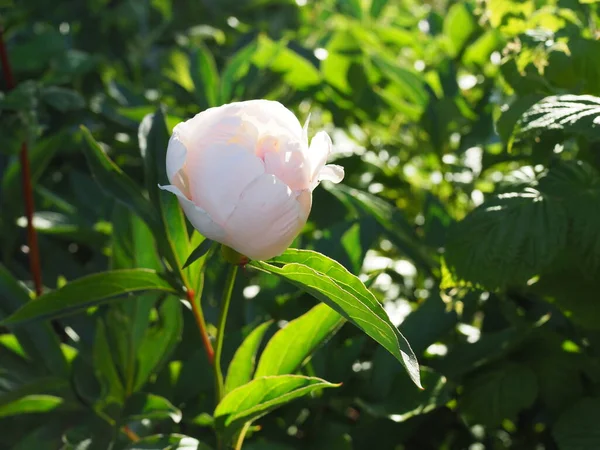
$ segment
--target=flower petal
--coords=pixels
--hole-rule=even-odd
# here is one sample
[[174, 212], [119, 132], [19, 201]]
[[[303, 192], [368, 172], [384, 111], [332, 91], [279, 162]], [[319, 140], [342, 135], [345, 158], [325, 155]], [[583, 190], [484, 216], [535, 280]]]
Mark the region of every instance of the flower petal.
[[258, 129], [260, 134], [280, 134], [275, 128], [279, 128], [281, 132], [286, 132], [299, 141], [302, 137], [302, 127], [298, 119], [292, 112], [279, 102], [267, 100], [250, 100], [252, 101], [241, 102], [236, 105], [241, 105], [241, 115], [244, 120], [250, 120]]
[[263, 161], [245, 148], [237, 144], [231, 144], [215, 143], [199, 151], [191, 151], [188, 155], [186, 165], [186, 172], [190, 187], [191, 198], [194, 203], [202, 208], [219, 224], [224, 224], [233, 211], [240, 197], [248, 185], [265, 172]]
[[310, 201], [305, 195], [300, 198], [284, 183], [272, 174], [264, 174], [248, 186], [240, 198], [239, 202], [225, 226], [229, 246], [252, 259], [265, 260], [281, 254], [293, 241], [305, 224], [310, 210]]
[[169, 141], [166, 156], [166, 168], [168, 179], [172, 183], [175, 176], [184, 166], [186, 161], [187, 149], [185, 145], [181, 140], [180, 135], [177, 131], [177, 126]]
[[319, 131], [313, 138], [307, 153], [307, 159], [310, 166], [310, 178], [315, 187], [318, 180], [318, 175], [324, 166], [331, 151], [332, 142], [328, 134], [323, 131]]
[[285, 183], [295, 192], [310, 188], [309, 169], [305, 154], [302, 150], [302, 145], [300, 142], [287, 140], [286, 137], [281, 137], [279, 141], [279, 150], [264, 152], [265, 173], [273, 174]]
[[186, 216], [191, 223], [201, 234], [207, 238], [220, 242], [222, 241], [225, 235], [224, 229], [219, 225], [213, 221], [207, 212], [197, 206], [184, 195], [176, 186], [173, 185], [159, 186], [160, 189], [167, 191], [177, 196]]
[[318, 181], [329, 181], [334, 183], [338, 183], [342, 181], [345, 174], [344, 169], [342, 166], [330, 164], [323, 167], [318, 175]]

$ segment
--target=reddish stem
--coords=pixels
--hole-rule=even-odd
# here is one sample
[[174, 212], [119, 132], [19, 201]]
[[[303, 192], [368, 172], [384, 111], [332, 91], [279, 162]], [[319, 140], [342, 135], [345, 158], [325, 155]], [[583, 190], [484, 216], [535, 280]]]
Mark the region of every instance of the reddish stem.
[[196, 321], [207, 356], [210, 364], [214, 364], [214, 350], [210, 341], [206, 327], [205, 320], [202, 311], [201, 312], [199, 301], [196, 301], [195, 294], [193, 290], [188, 288], [187, 293], [188, 299], [191, 305], [193, 314]]
[[[27, 221], [27, 241], [29, 249], [29, 258], [30, 268], [35, 288], [36, 295], [40, 296], [42, 292], [42, 282], [40, 261], [39, 250], [36, 231], [33, 225], [34, 205], [32, 184], [31, 181], [31, 172], [29, 163], [27, 143], [23, 141], [21, 148], [19, 158], [20, 158], [22, 181], [22, 187], [25, 203], [25, 213]], [[4, 40], [4, 29], [0, 24], [0, 59], [6, 83], [7, 90], [12, 90], [16, 85]]]

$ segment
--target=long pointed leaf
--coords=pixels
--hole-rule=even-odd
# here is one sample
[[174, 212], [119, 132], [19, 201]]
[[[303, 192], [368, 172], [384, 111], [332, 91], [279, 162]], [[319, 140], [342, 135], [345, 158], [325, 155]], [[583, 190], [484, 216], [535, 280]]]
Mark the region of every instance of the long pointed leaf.
[[91, 306], [99, 304], [115, 298], [145, 291], [158, 291], [170, 293], [176, 292], [170, 284], [161, 276], [153, 270], [145, 269], [133, 269], [98, 273], [78, 279], [55, 291], [43, 295], [34, 301], [30, 301], [9, 317], [0, 323], [5, 326], [18, 324], [33, 320], [53, 318], [67, 315]]
[[273, 321], [268, 321], [255, 328], [245, 339], [242, 344], [237, 350], [229, 366], [225, 384], [225, 393], [227, 393], [251, 380], [255, 365], [256, 354], [265, 333]]
[[343, 317], [326, 304], [319, 304], [303, 315], [292, 321], [279, 331], [271, 338], [262, 354], [255, 374], [255, 378], [271, 375], [289, 374], [293, 373], [311, 356], [313, 352], [338, 330], [345, 322]]
[[339, 385], [331, 383], [319, 378], [294, 375], [283, 375], [281, 376], [265, 377], [254, 380], [232, 391], [224, 397], [216, 407], [214, 415], [217, 428], [224, 429], [227, 436], [232, 436], [246, 423], [257, 419], [280, 406], [292, 400], [323, 388], [339, 387]]
[[412, 380], [417, 386], [421, 387], [418, 362], [408, 342], [393, 324], [382, 306], [360, 280], [335, 261], [316, 252], [305, 250], [288, 249], [282, 256], [273, 259], [268, 263], [254, 260], [250, 265], [281, 277], [328, 305], [340, 314], [352, 322], [367, 334], [384, 347], [403, 364]]

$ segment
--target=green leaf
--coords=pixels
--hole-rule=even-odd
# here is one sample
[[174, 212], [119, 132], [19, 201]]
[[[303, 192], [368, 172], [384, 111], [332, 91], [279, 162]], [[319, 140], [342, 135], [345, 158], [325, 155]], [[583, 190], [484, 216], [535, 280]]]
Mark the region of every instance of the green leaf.
[[[44, 376], [34, 378], [30, 381], [20, 380], [20, 384], [10, 387], [10, 391], [0, 393], [0, 408], [8, 405], [15, 404], [21, 399], [28, 397], [32, 398], [38, 396], [46, 396], [65, 397], [71, 394], [69, 382], [65, 377], [57, 376], [51, 376], [45, 377]], [[8, 361], [3, 361], [2, 370], [13, 370], [15, 367], [4, 364]], [[15, 373], [18, 377], [21, 374]], [[9, 387], [3, 383], [4, 387]]]
[[325, 304], [319, 304], [303, 315], [289, 322], [285, 327], [281, 329], [270, 339], [261, 355], [254, 378], [272, 375], [290, 374], [296, 372], [324, 342], [337, 332], [345, 322], [342, 316]]
[[566, 240], [568, 221], [564, 206], [538, 190], [527, 188], [524, 192], [503, 194], [482, 204], [450, 230], [445, 255], [445, 260], [450, 270], [460, 278], [492, 289], [513, 284], [524, 284], [550, 264], [564, 247]]
[[371, 3], [370, 9], [370, 13], [371, 17], [376, 18], [380, 16], [382, 12], [385, 8], [388, 3], [388, 0], [372, 0]]
[[138, 392], [127, 399], [124, 409], [123, 414], [128, 420], [132, 421], [146, 419], [163, 419], [170, 418], [173, 422], [178, 423], [181, 421], [182, 415], [181, 411], [173, 405], [165, 398], [154, 394]]
[[433, 263], [431, 256], [427, 253], [414, 230], [414, 228], [406, 219], [401, 211], [393, 206], [389, 203], [376, 196], [366, 192], [340, 184], [328, 190], [350, 209], [357, 211], [357, 215], [366, 215], [374, 218], [385, 230], [388, 237], [405, 255], [416, 263], [425, 270], [429, 270]]
[[193, 263], [207, 254], [212, 247], [214, 243], [211, 239], [205, 239], [194, 249], [187, 259], [185, 263], [182, 268], [185, 269]]
[[115, 402], [122, 404], [125, 398], [125, 388], [118, 371], [115, 360], [113, 358], [113, 352], [107, 338], [106, 326], [103, 321], [98, 320], [96, 327], [96, 333], [93, 350], [94, 373], [99, 381], [102, 389], [101, 397], [105, 405]]
[[[404, 376], [393, 375], [389, 387], [383, 394], [377, 396], [377, 404], [359, 400], [359, 405], [372, 415], [379, 417], [393, 417], [394, 422], [402, 422], [419, 415], [428, 413], [434, 409], [444, 405], [451, 400], [450, 391], [445, 377], [427, 368], [423, 368], [421, 372], [424, 390], [415, 390], [411, 382]], [[381, 389], [380, 372], [389, 370], [389, 367], [377, 365], [377, 360], [374, 360], [372, 384], [370, 391], [371, 395]]]
[[0, 98], [0, 111], [26, 111], [35, 109], [38, 103], [37, 99], [38, 91], [38, 85], [33, 81], [26, 81], [19, 84], [5, 95], [1, 93]]
[[238, 81], [248, 72], [251, 62], [252, 57], [258, 46], [257, 41], [255, 40], [236, 52], [228, 61], [223, 70], [221, 76], [221, 82], [219, 99], [219, 103], [223, 104], [234, 100], [234, 90]]
[[41, 99], [46, 103], [61, 112], [66, 112], [81, 109], [85, 107], [85, 100], [78, 92], [73, 90], [55, 86], [51, 86], [41, 89]]
[[499, 195], [481, 205], [469, 214], [450, 231], [446, 248], [445, 259], [451, 271], [461, 279], [490, 288], [523, 284], [536, 275], [542, 274], [556, 263], [565, 258], [587, 274], [592, 274], [600, 264], [600, 239], [597, 230], [600, 225], [600, 175], [593, 167], [580, 161], [561, 161], [554, 164], [550, 170], [521, 191]]
[[593, 166], [581, 161], [562, 161], [554, 166], [539, 181], [539, 189], [548, 195], [565, 205], [569, 222], [569, 231], [567, 239], [567, 247], [575, 252], [578, 268], [593, 278], [600, 265], [600, 223], [600, 174]]
[[146, 291], [157, 291], [169, 293], [176, 292], [167, 281], [153, 270], [143, 269], [131, 269], [96, 273], [76, 280], [55, 291], [44, 294], [34, 301], [30, 301], [9, 317], [1, 322], [4, 326], [20, 324], [32, 320], [53, 318], [67, 315], [88, 307], [119, 297]]
[[18, 399], [10, 403], [4, 404], [0, 406], [0, 417], [4, 417], [30, 413], [41, 413], [48, 412], [62, 405], [64, 400], [60, 397], [49, 395], [29, 395]]
[[530, 368], [512, 363], [504, 363], [497, 368], [486, 370], [466, 380], [464, 394], [459, 400], [459, 408], [469, 419], [472, 423], [476, 423], [491, 427], [500, 426], [504, 419], [515, 420], [518, 413], [523, 409], [530, 407], [536, 399], [538, 391], [536, 376]]
[[169, 185], [166, 172], [166, 155], [169, 139], [164, 116], [160, 108], [156, 113], [145, 117], [140, 126], [138, 133], [141, 154], [144, 160], [146, 185], [150, 198], [155, 210], [159, 212], [160, 227], [161, 233], [155, 233], [160, 251], [175, 271], [179, 271], [189, 253], [189, 239], [185, 219], [176, 196], [158, 189], [158, 185]]
[[220, 81], [216, 63], [213, 56], [207, 48], [200, 44], [191, 55], [191, 76], [193, 80], [197, 97], [200, 101], [200, 106], [204, 109], [217, 106], [218, 102], [219, 85]]
[[162, 366], [166, 363], [181, 338], [183, 327], [183, 319], [180, 302], [176, 298], [169, 296], [162, 303], [159, 309], [159, 319], [152, 326], [148, 328], [140, 345], [137, 357], [137, 372], [134, 386], [134, 390], [139, 390], [146, 382], [152, 373], [158, 372]]
[[510, 146], [512, 145], [513, 135], [514, 130], [524, 113], [530, 109], [535, 104], [541, 100], [543, 96], [539, 94], [530, 94], [528, 95], [520, 96], [513, 101], [507, 110], [503, 112], [496, 122], [496, 129], [502, 140]]
[[88, 163], [93, 176], [104, 191], [133, 210], [137, 214], [153, 229], [158, 229], [158, 219], [148, 200], [143, 196], [139, 187], [111, 160], [107, 156], [98, 143], [97, 143], [88, 129], [83, 126], [81, 128], [84, 139], [87, 144], [83, 146]]
[[534, 105], [524, 113], [517, 125], [515, 136], [520, 139], [530, 135], [538, 135], [546, 131], [559, 130], [574, 135], [583, 136], [594, 141], [600, 140], [600, 98], [589, 95], [562, 95], [546, 97]]
[[259, 346], [266, 331], [273, 322], [269, 321], [258, 326], [245, 338], [243, 342], [237, 350], [229, 366], [225, 383], [224, 392], [227, 393], [240, 386], [250, 381], [255, 367], [255, 361]]
[[232, 436], [247, 422], [252, 422], [280, 406], [302, 396], [323, 388], [330, 388], [340, 386], [328, 382], [319, 378], [294, 375], [282, 375], [255, 379], [246, 384], [235, 389], [226, 395], [217, 406], [214, 413], [215, 425], [226, 432], [228, 436]]
[[[143, 294], [139, 294], [125, 302], [113, 302], [107, 310], [107, 330], [110, 340], [115, 343], [114, 348], [120, 371], [126, 381], [126, 387], [129, 393], [136, 375], [136, 360], [140, 356], [139, 347], [150, 324], [150, 314], [155, 304], [164, 294], [160, 292], [151, 292]], [[113, 227], [112, 238], [111, 266], [112, 270], [139, 268], [144, 268], [157, 270], [161, 268], [161, 262], [157, 254], [152, 233], [144, 222], [120, 203], [115, 203], [112, 222]]]
[[129, 445], [125, 450], [212, 450], [212, 448], [207, 445], [202, 443], [194, 438], [178, 434], [172, 434], [168, 435], [157, 435], [145, 437], [136, 442]]
[[398, 87], [403, 98], [404, 98], [413, 104], [424, 108], [429, 99], [429, 95], [426, 89], [422, 76], [410, 69], [402, 67], [393, 61], [385, 57], [378, 55], [373, 55], [372, 60], [375, 66], [379, 68], [384, 75]]
[[382, 306], [360, 280], [335, 261], [316, 252], [305, 250], [288, 249], [282, 256], [273, 259], [268, 263], [253, 260], [250, 265], [276, 275], [288, 281], [328, 305], [344, 317], [349, 320], [384, 347], [403, 364], [412, 380], [420, 387], [418, 362], [408, 342], [391, 322]]
[[598, 417], [600, 417], [600, 400], [597, 398], [584, 398], [565, 411], [558, 419], [553, 429], [553, 435], [557, 443], [560, 450], [595, 450], [600, 448], [600, 429], [598, 426]]
[[194, 92], [194, 83], [191, 75], [190, 62], [188, 55], [182, 51], [178, 50], [175, 50], [171, 52], [170, 51], [168, 67], [165, 71], [165, 76], [179, 85], [189, 92]]
[[444, 34], [448, 39], [449, 48], [451, 56], [457, 56], [463, 49], [477, 28], [477, 24], [473, 12], [469, 8], [466, 3], [456, 3], [449, 8], [445, 17], [443, 27]]
[[[56, 134], [36, 141], [33, 147], [29, 149], [29, 156], [32, 182], [34, 186], [54, 156], [62, 147], [66, 145], [67, 132], [59, 132]], [[1, 185], [2, 191], [7, 192], [18, 192], [21, 188], [21, 169], [19, 159], [15, 158], [8, 166], [2, 176]], [[2, 203], [5, 205], [7, 213], [22, 205], [22, 198], [19, 196], [2, 195]]]
[[291, 87], [295, 89], [305, 89], [320, 83], [321, 79], [320, 73], [314, 65], [291, 49], [287, 47], [285, 41], [275, 42], [271, 40], [265, 35], [260, 35], [258, 39], [258, 46], [252, 57], [252, 61], [261, 69], [268, 69], [283, 75], [283, 80]]
[[[37, 323], [22, 328], [8, 327], [14, 333], [27, 354], [32, 360], [42, 363], [50, 373], [61, 375], [67, 375], [67, 363], [60, 348], [60, 342], [48, 323]], [[0, 264], [0, 303], [0, 319], [3, 319], [31, 302], [28, 292], [15, 280], [4, 266]]]

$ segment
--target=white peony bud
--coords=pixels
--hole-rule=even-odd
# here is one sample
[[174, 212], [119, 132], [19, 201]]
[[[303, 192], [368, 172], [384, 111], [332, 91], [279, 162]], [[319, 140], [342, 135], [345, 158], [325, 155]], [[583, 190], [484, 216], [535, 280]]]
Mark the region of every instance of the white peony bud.
[[343, 179], [344, 173], [342, 166], [325, 165], [331, 150], [331, 140], [325, 131], [318, 132], [308, 146], [307, 127], [303, 129], [295, 115], [281, 104], [275, 101], [253, 100], [211, 108], [175, 126], [167, 151], [166, 170], [171, 185], [161, 187], [177, 196], [186, 215], [194, 227], [206, 237], [226, 245], [252, 259], [265, 260], [283, 253], [306, 224], [312, 204], [312, 191], [322, 179], [338, 183]]

